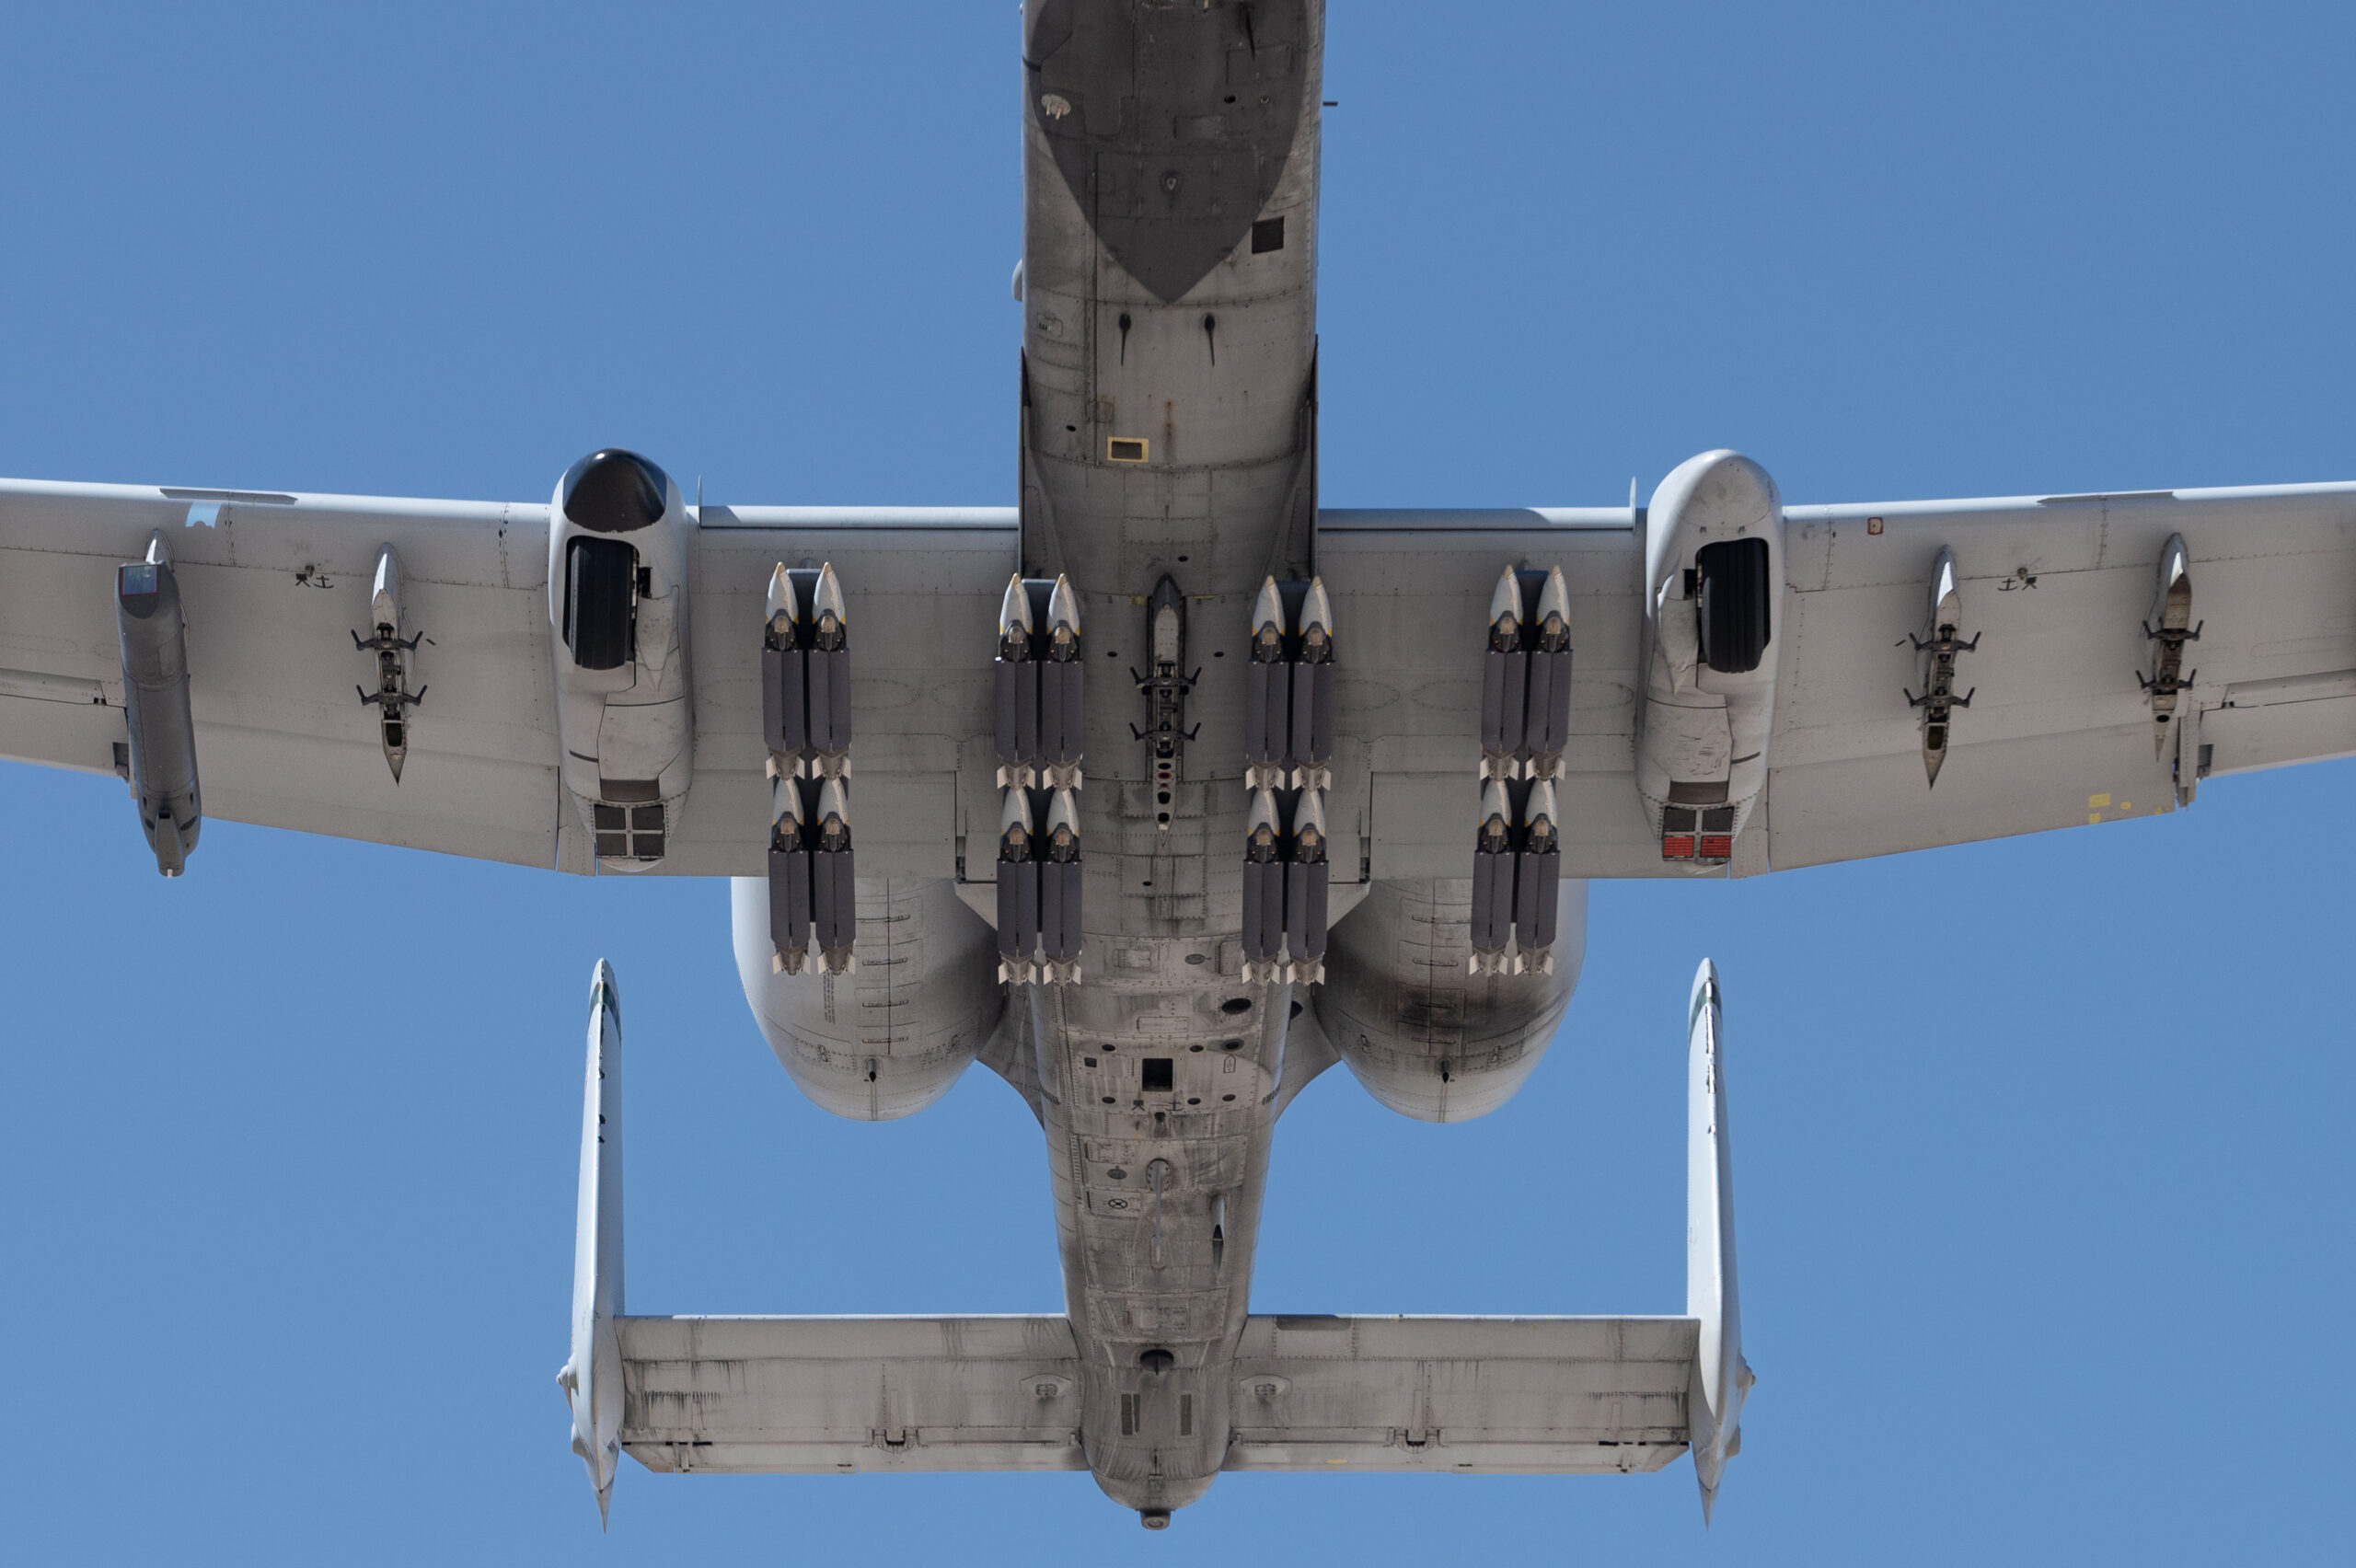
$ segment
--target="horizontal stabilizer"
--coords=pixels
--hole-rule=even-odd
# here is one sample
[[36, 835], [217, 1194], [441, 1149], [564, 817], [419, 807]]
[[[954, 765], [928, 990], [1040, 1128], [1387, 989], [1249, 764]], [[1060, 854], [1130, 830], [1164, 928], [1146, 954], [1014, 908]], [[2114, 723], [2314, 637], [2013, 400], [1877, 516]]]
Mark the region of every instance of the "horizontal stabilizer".
[[644, 1318], [621, 1319], [618, 1338], [629, 1401], [620, 1447], [650, 1470], [668, 1471], [843, 1473], [865, 1470], [975, 1471], [1086, 1470], [1080, 1436], [1080, 1374], [1068, 1320], [1056, 1316]]
[[1237, 1366], [1233, 1443], [1224, 1468], [1232, 1470], [1422, 1470], [1461, 1473], [1624, 1473], [1657, 1470], [1686, 1450], [1686, 1397], [1697, 1326], [1685, 1318], [1253, 1316], [1246, 1323]]

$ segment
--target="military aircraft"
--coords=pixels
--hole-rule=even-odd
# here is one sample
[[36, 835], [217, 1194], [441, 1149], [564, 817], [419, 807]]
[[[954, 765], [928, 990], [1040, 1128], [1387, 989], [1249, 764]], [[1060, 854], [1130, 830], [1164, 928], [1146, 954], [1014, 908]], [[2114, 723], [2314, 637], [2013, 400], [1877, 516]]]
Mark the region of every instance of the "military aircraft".
[[915, 510], [706, 505], [645, 456], [613, 447], [573, 463], [545, 502], [485, 503], [28, 481], [0, 482], [0, 601], [21, 666], [0, 670], [0, 756], [124, 778], [162, 873], [187, 871], [204, 815], [587, 873], [730, 876], [745, 995], [781, 1063], [814, 1101], [854, 1119], [913, 1114], [980, 1059], [1024, 1096], [1046, 1134], [1068, 1310], [1017, 1318], [641, 1318], [624, 1312], [620, 1249], [619, 986], [602, 964], [592, 982], [572, 1353], [560, 1378], [602, 1510], [621, 1453], [673, 1471], [1083, 1469], [1154, 1528], [1228, 1469], [1628, 1473], [1692, 1454], [1706, 1508], [1738, 1439], [1743, 1390], [1716, 978], [1705, 964], [1690, 1000], [1689, 1309], [1681, 1318], [1378, 1319], [1252, 1315], [1247, 1297], [1274, 1124], [1306, 1083], [1338, 1060], [1391, 1109], [1436, 1122], [1474, 1118], [1511, 1097], [1542, 1055], [1577, 980], [1591, 878], [1737, 876], [2180, 809], [2211, 777], [2356, 751], [2356, 647], [2344, 613], [2356, 484], [1788, 505], [1760, 462], [1705, 452], [1623, 507], [1341, 512], [1318, 504], [1315, 299], [1323, 12], [1317, 0], [1030, 1], [1020, 63], [1025, 177], [1016, 505]]

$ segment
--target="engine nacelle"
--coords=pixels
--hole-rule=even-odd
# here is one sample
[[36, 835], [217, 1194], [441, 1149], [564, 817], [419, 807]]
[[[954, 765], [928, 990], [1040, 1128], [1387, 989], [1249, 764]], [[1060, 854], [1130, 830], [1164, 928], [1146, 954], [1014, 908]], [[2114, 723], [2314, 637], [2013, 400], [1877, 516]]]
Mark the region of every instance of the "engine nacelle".
[[855, 968], [843, 974], [774, 971], [768, 881], [762, 877], [733, 880], [732, 916], [734, 953], [745, 995], [764, 1035], [801, 1090], [821, 1107], [846, 1119], [881, 1121], [909, 1115], [939, 1100], [955, 1083], [999, 1022], [1005, 997], [996, 982], [994, 940], [989, 927], [958, 898], [952, 882], [935, 879], [859, 879]]
[[1724, 865], [1766, 780], [1784, 575], [1782, 506], [1774, 481], [1758, 464], [1731, 451], [1716, 451], [1690, 459], [1670, 473], [1655, 493], [1646, 517], [1644, 686], [1637, 715], [1635, 780], [1666, 859], [1703, 870]]
[[1588, 889], [1585, 881], [1565, 880], [1560, 887], [1553, 972], [1470, 974], [1472, 878], [1377, 881], [1358, 905], [1330, 931], [1325, 984], [1316, 995], [1317, 1019], [1359, 1082], [1383, 1105], [1404, 1115], [1430, 1122], [1463, 1122], [1494, 1111], [1518, 1091], [1545, 1051], [1576, 984], [1584, 951]]
[[688, 514], [678, 488], [657, 466], [633, 453], [607, 448], [574, 463], [558, 483], [549, 513], [548, 581], [563, 780], [603, 864], [622, 870], [641, 870], [661, 859], [691, 779], [692, 752], [687, 612]]

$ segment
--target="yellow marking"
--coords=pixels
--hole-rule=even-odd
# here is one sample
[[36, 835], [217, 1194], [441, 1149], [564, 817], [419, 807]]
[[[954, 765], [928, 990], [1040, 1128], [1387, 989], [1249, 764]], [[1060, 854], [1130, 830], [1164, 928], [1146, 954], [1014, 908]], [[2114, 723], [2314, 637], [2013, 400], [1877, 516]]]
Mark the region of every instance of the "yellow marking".
[[2124, 812], [2132, 810], [2132, 801], [2121, 801], [2119, 809]]
[[1107, 460], [1112, 462], [1144, 463], [1149, 459], [1149, 440], [1143, 438], [1107, 437]]
[[2088, 824], [2099, 824], [2104, 819], [2099, 813], [2090, 813], [2087, 819]]
[[2108, 808], [2112, 802], [2112, 796], [2108, 792], [2089, 795], [2087, 804], [2089, 809]]
[[1325, 1462], [1330, 1466], [1345, 1466], [1348, 1461], [1345, 1458], [1330, 1458]]

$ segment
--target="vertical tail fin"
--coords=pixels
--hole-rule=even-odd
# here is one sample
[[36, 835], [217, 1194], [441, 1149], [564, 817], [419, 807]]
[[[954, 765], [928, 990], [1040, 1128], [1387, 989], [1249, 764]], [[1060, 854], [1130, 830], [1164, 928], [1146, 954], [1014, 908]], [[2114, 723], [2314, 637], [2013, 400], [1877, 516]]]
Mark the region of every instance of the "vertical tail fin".
[[1740, 1451], [1739, 1410], [1753, 1378], [1741, 1352], [1720, 991], [1716, 970], [1705, 958], [1695, 975], [1689, 1006], [1689, 1196], [1687, 1315], [1700, 1320], [1697, 1350], [1689, 1382], [1690, 1442], [1707, 1526], [1726, 1460]]
[[590, 1000], [570, 1359], [557, 1376], [572, 1414], [572, 1447], [587, 1466], [604, 1525], [618, 1460], [624, 1391], [616, 1319], [623, 1310], [620, 1029], [618, 987], [610, 966], [601, 959], [594, 974]]

